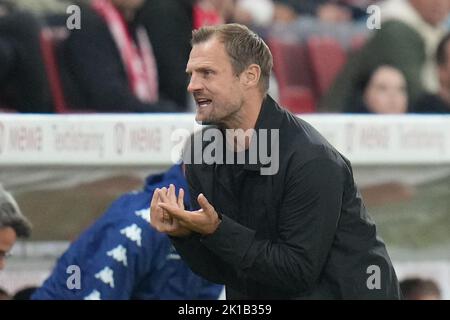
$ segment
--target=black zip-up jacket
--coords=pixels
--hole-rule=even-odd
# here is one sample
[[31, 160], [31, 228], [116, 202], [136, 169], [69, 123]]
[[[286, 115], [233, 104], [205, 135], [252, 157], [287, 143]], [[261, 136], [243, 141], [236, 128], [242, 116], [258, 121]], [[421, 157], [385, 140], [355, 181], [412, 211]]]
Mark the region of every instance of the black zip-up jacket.
[[[262, 175], [260, 169], [264, 166], [260, 160], [255, 164], [244, 164], [242, 170], [244, 175], [238, 194], [226, 166], [218, 161], [212, 164], [186, 164], [186, 170], [193, 204], [198, 205], [196, 200], [199, 193], [203, 193], [219, 214], [222, 220], [218, 228], [212, 235], [204, 236], [197, 234], [182, 238], [171, 238], [177, 250], [195, 272], [213, 282], [226, 284], [227, 299], [399, 299], [400, 293], [397, 278], [383, 241], [377, 235], [376, 227], [367, 212], [354, 181], [350, 162], [337, 151], [310, 125], [277, 105], [271, 98], [267, 97], [264, 101], [256, 125], [256, 137], [260, 138], [258, 129], [279, 129], [279, 169], [274, 175]], [[215, 140], [203, 143], [203, 150]]]

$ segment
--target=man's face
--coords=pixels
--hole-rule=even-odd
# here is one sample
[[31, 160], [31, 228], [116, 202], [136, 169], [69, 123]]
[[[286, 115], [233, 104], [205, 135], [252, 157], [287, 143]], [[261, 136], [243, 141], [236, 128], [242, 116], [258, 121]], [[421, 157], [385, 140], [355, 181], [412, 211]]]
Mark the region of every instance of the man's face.
[[0, 228], [0, 270], [4, 269], [6, 261], [6, 254], [8, 254], [16, 241], [16, 234], [14, 230], [10, 227], [3, 227], [5, 228]]
[[188, 91], [193, 94], [197, 106], [196, 121], [199, 122], [215, 124], [225, 124], [231, 119], [239, 116], [244, 101], [243, 90], [239, 75], [236, 75], [231, 65], [230, 58], [226, 52], [224, 44], [218, 41], [216, 37], [212, 38], [204, 42], [194, 45], [191, 51], [186, 71], [191, 77], [188, 87]]

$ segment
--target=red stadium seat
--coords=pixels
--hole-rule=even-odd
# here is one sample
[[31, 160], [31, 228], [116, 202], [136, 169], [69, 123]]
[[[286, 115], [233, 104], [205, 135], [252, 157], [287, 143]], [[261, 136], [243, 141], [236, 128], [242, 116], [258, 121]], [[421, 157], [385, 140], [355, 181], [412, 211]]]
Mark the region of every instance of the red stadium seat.
[[65, 99], [57, 61], [55, 53], [55, 42], [63, 40], [62, 35], [56, 32], [50, 28], [43, 28], [40, 36], [41, 48], [49, 83], [53, 101], [55, 110], [55, 112], [60, 113], [65, 113], [69, 112], [66, 101]]
[[327, 37], [310, 37], [307, 42], [308, 51], [313, 71], [313, 76], [317, 95], [320, 97], [326, 92], [334, 80], [336, 76], [346, 62], [346, 53], [337, 40]]
[[289, 86], [280, 91], [280, 103], [293, 113], [312, 113], [316, 111], [315, 106], [315, 99], [312, 90], [308, 88], [299, 86]]
[[291, 111], [298, 113], [314, 112], [315, 108], [315, 100], [314, 93], [312, 89], [313, 85], [309, 63], [305, 46], [299, 43], [291, 42], [285, 42], [271, 37], [267, 42], [271, 50], [274, 61], [274, 72], [277, 78], [279, 87], [280, 103], [282, 105]]
[[351, 39], [350, 50], [353, 52], [359, 51], [365, 44], [367, 40], [367, 36], [365, 35], [356, 35]]
[[44, 27], [41, 32], [40, 38], [41, 48], [46, 70], [55, 110], [56, 113], [92, 113], [95, 111], [89, 110], [80, 110], [72, 108], [70, 106], [64, 92], [64, 88], [59, 62], [58, 64], [57, 50], [67, 38], [69, 34], [66, 27]]

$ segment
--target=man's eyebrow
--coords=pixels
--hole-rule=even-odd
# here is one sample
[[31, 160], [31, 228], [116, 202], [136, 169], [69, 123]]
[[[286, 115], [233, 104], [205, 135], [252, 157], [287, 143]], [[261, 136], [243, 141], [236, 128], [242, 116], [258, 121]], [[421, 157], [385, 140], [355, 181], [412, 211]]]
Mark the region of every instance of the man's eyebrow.
[[[200, 72], [210, 71], [214, 71], [214, 68], [211, 66], [203, 66], [196, 68], [195, 71]], [[193, 73], [191, 72], [193, 71], [189, 72], [187, 73]]]

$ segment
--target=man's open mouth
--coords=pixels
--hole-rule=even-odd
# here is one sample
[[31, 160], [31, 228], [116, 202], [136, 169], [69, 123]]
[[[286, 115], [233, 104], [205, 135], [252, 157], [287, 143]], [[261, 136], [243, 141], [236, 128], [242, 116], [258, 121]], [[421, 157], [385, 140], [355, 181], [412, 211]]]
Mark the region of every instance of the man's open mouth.
[[201, 99], [196, 99], [196, 102], [199, 107], [206, 107], [210, 105], [212, 101], [212, 100], [204, 98], [199, 98]]

